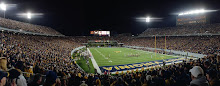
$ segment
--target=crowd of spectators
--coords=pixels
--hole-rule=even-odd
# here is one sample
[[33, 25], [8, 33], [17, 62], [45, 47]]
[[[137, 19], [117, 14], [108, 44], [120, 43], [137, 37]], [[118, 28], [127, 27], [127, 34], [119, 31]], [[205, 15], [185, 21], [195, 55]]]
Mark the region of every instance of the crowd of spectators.
[[5, 28], [18, 30], [21, 31], [31, 32], [38, 33], [53, 35], [62, 35], [62, 34], [53, 29], [49, 27], [37, 25], [29, 24], [31, 23], [26, 23], [14, 20], [2, 18], [0, 16], [0, 26]]
[[106, 40], [112, 40], [110, 41], [114, 40], [114, 37], [105, 36], [99, 37], [101, 36], [76, 36], [72, 37], [69, 37], [73, 39], [72, 40], [78, 43], [88, 43], [86, 42], [93, 40], [91, 41], [102, 40], [108, 41]]
[[[0, 68], [5, 71], [9, 69], [17, 69], [12, 72], [26, 72], [24, 75], [28, 83], [29, 80], [30, 82], [30, 75], [34, 73], [35, 74], [39, 73], [45, 75], [48, 70], [52, 70], [56, 72], [58, 75], [62, 75], [62, 72], [71, 72], [74, 70], [79, 70], [72, 62], [70, 53], [73, 49], [80, 46], [79, 44], [72, 41], [65, 37], [49, 37], [45, 36], [27, 35], [23, 34], [7, 33], [1, 33], [1, 44], [0, 53], [1, 57], [6, 57], [7, 61], [7, 67]], [[26, 86], [24, 85], [19, 85], [22, 86]], [[9, 74], [12, 75], [14, 74]]]
[[[166, 86], [220, 86], [219, 75], [220, 77], [220, 56], [218, 55], [219, 51], [220, 43], [220, 36], [172, 36], [166, 37], [166, 49], [185, 51], [205, 54], [209, 56], [196, 60], [186, 60], [181, 63], [169, 65], [164, 67], [152, 68], [142, 71], [135, 71], [137, 72], [129, 71], [124, 73], [113, 75], [106, 73], [102, 74], [104, 75], [86, 73], [80, 69], [72, 59], [70, 52], [75, 48], [81, 46], [89, 40], [116, 40], [120, 43], [124, 43], [126, 45], [134, 46], [155, 47], [155, 37], [130, 37], [126, 36], [114, 37], [55, 37], [45, 36], [29, 35], [17, 33], [13, 33], [1, 32], [0, 53], [0, 86], [33, 86], [38, 86], [40, 85], [47, 86], [103, 86]], [[165, 37], [163, 36], [161, 37], [157, 37], [156, 44], [157, 48], [165, 48]], [[34, 78], [30, 77], [34, 75]]]
[[[208, 55], [206, 54], [218, 54], [220, 50], [220, 36], [213, 36], [209, 35], [211, 36], [166, 36], [166, 49], [172, 50], [182, 51], [196, 53]], [[146, 47], [155, 48], [155, 37], [117, 37], [114, 39], [121, 43], [124, 43], [124, 45], [133, 46], [139, 46]], [[158, 48], [165, 49], [165, 36], [159, 36], [161, 37], [156, 37], [156, 48]]]
[[[220, 56], [216, 55], [210, 55], [208, 56], [200, 59], [194, 60], [184, 60], [183, 62], [175, 64], [164, 66], [162, 67], [152, 68], [145, 70], [135, 72], [131, 71], [129, 71], [126, 73], [122, 73], [114, 75], [110, 75], [109, 73], [104, 73], [103, 75], [86, 73], [79, 70], [73, 69], [72, 72], [63, 72], [59, 73], [54, 70], [49, 70], [45, 73], [46, 77], [45, 78], [40, 74], [38, 74], [34, 75], [34, 79], [30, 80], [30, 82], [28, 82], [28, 86], [37, 86], [41, 85], [46, 86], [97, 86], [219, 86], [220, 84], [219, 77], [220, 71]], [[20, 68], [20, 62], [16, 62], [15, 66], [16, 69], [12, 69], [8, 71], [11, 74], [7, 77], [7, 72], [0, 71], [0, 81], [1, 79], [0, 85], [5, 84], [5, 82], [7, 86], [26, 86], [27, 82], [27, 78], [19, 72], [21, 72]], [[61, 77], [57, 78], [59, 74]]]
[[220, 34], [220, 23], [215, 23], [217, 24], [203, 24], [189, 25], [185, 25], [172, 27], [156, 28], [150, 28], [146, 29], [142, 34], [138, 35], [142, 37], [146, 36], [159, 35], [200, 35], [215, 34]]

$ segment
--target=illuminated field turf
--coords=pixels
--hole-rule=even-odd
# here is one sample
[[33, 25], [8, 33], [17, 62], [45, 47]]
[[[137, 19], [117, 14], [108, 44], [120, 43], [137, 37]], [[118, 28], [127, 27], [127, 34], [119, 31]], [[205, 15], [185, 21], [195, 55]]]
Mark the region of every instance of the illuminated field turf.
[[[127, 64], [138, 63], [151, 61], [167, 59], [176, 58], [180, 57], [179, 56], [175, 56], [169, 55], [159, 54], [157, 53], [155, 58], [155, 54], [154, 52], [150, 52], [146, 51], [133, 49], [127, 48], [89, 48], [99, 67], [100, 66], [107, 66], [120, 65]], [[141, 56], [138, 57], [129, 57], [126, 55], [130, 55], [128, 54], [134, 54], [132, 55], [136, 54]], [[110, 57], [110, 58], [107, 57], [111, 56]]]

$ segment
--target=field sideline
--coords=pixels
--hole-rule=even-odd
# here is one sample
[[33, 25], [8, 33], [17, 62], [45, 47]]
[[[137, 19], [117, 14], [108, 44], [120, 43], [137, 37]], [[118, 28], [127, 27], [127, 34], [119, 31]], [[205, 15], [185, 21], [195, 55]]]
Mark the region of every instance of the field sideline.
[[[181, 56], [177, 56], [167, 55], [157, 53], [155, 58], [155, 54], [154, 52], [150, 52], [146, 51], [133, 49], [127, 48], [89, 48], [92, 54], [98, 65], [99, 66], [109, 66], [120, 65], [129, 64], [145, 62], [152, 61], [167, 59], [177, 58]], [[127, 57], [129, 56], [127, 55], [139, 55], [138, 57], [132, 56]]]

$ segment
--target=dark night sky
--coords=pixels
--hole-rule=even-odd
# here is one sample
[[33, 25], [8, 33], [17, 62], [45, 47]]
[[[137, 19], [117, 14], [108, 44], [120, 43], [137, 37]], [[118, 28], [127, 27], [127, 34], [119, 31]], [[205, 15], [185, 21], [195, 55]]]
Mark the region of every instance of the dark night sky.
[[[90, 30], [107, 30], [114, 31], [118, 33], [128, 33], [137, 34], [143, 32], [147, 27], [146, 22], [140, 22], [135, 19], [138, 17], [143, 17], [150, 16], [163, 18], [162, 22], [151, 22], [148, 27], [162, 27], [175, 26], [175, 22], [176, 16], [171, 13], [175, 13], [192, 9], [197, 8], [203, 8], [207, 9], [216, 10], [220, 9], [219, 1], [209, 0], [152, 0], [5, 0], [11, 4], [17, 4], [17, 6], [6, 11], [6, 18], [27, 22], [26, 19], [16, 17], [16, 13], [25, 12], [29, 10], [33, 12], [43, 13], [44, 15], [42, 17], [31, 19], [30, 23], [47, 26], [51, 27], [65, 35], [73, 36], [78, 35], [87, 35]], [[219, 15], [219, 12], [215, 12], [214, 16], [215, 15]], [[215, 18], [216, 20], [220, 20], [220, 18]], [[1, 12], [0, 16], [2, 16]]]

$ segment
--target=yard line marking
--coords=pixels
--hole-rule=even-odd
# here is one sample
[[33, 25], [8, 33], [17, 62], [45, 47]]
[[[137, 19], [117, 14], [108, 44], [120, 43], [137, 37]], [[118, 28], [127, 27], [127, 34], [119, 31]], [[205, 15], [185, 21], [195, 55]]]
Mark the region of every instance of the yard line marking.
[[[99, 51], [97, 49], [93, 49], [95, 50], [103, 57], [106, 59], [109, 59], [104, 56], [106, 55], [104, 55]], [[107, 61], [112, 62], [110, 59]]]
[[102, 73], [99, 67], [92, 54], [89, 48], [87, 48], [88, 51], [91, 55], [91, 60], [94, 68], [97, 69], [97, 73], [102, 74]]

